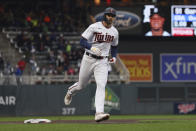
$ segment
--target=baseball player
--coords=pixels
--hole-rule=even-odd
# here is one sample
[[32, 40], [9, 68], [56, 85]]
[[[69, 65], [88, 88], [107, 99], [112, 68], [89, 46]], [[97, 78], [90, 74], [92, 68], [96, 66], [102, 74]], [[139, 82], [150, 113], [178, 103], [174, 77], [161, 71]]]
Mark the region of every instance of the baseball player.
[[[66, 95], [64, 99], [65, 105], [69, 105], [71, 103], [72, 97], [76, 92], [84, 88], [87, 84], [93, 73], [94, 75], [97, 87], [96, 89], [95, 100], [95, 109], [96, 107], [95, 121], [98, 122], [109, 119], [110, 115], [110, 114], [104, 112], [105, 91], [105, 87], [107, 82], [108, 72], [109, 63], [115, 63], [116, 61], [117, 50], [118, 40], [119, 38], [117, 29], [112, 25], [112, 24], [115, 19], [116, 15], [116, 10], [113, 8], [110, 7], [106, 8], [104, 13], [103, 20], [90, 25], [82, 34], [80, 42], [80, 45], [85, 48], [85, 52], [82, 60], [79, 75], [79, 81], [69, 87]], [[108, 59], [111, 48], [111, 54], [112, 58], [108, 60]]]

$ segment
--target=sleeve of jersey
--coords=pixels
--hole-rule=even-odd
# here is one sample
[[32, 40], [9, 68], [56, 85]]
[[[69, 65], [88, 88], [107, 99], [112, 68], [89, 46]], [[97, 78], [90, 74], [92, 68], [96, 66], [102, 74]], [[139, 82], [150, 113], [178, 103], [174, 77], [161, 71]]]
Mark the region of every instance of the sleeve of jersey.
[[111, 55], [112, 57], [116, 57], [117, 53], [117, 46], [111, 46]]
[[82, 36], [80, 40], [80, 45], [85, 48], [90, 50], [91, 46], [91, 43], [88, 42], [89, 38], [90, 40], [92, 36], [93, 38], [93, 28], [91, 24], [82, 34], [81, 36]]
[[88, 40], [92, 38], [93, 36], [93, 28], [91, 24], [82, 34], [82, 37]]
[[111, 55], [112, 57], [116, 57], [117, 53], [117, 47], [119, 39], [118, 32], [117, 30], [116, 35], [116, 36], [113, 43], [111, 45]]
[[81, 37], [80, 41], [80, 45], [85, 48], [90, 50], [91, 46], [91, 44], [87, 42], [87, 40], [85, 38]]
[[117, 46], [119, 41], [119, 35], [117, 30], [115, 38], [111, 45], [113, 46]]

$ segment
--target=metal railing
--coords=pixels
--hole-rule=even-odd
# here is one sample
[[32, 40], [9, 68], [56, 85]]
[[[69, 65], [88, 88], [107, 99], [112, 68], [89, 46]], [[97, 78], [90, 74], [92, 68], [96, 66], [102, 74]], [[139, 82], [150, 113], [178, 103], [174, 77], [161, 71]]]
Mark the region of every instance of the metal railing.
[[117, 56], [117, 60], [115, 65], [114, 65], [117, 71], [120, 73], [121, 79], [123, 79], [125, 83], [129, 83], [130, 81], [130, 75], [129, 71], [125, 65], [120, 58], [118, 54]]
[[[0, 85], [28, 85], [45, 84], [53, 84], [57, 83], [59, 84], [64, 83], [77, 82], [78, 80], [78, 75], [49, 75], [45, 76], [37, 75], [26, 75], [22, 76], [10, 75], [3, 75], [5, 76], [0, 76]], [[125, 82], [120, 75], [110, 74], [112, 75], [108, 75], [108, 82], [112, 82], [117, 83]], [[92, 77], [89, 82], [95, 82], [95, 81], [94, 77]]]

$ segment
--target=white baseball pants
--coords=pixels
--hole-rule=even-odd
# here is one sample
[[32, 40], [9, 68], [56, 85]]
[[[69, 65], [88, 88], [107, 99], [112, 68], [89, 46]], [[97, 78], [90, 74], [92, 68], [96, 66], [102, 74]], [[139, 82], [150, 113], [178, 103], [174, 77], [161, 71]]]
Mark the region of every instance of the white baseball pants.
[[95, 80], [97, 85], [95, 97], [95, 101], [96, 113], [103, 112], [104, 112], [105, 91], [105, 87], [107, 82], [108, 74], [108, 59], [106, 58], [100, 59], [96, 59], [86, 55], [85, 53], [84, 55], [81, 64], [79, 75], [79, 81], [74, 84], [75, 85], [70, 86], [68, 91], [70, 94], [74, 94], [78, 91], [84, 88], [85, 88], [89, 81], [93, 73], [94, 73]]

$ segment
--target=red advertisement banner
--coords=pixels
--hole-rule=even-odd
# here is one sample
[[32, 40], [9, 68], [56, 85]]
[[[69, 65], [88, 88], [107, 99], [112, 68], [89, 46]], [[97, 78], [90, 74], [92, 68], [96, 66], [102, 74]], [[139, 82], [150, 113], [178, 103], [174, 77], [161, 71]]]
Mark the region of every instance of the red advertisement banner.
[[152, 82], [153, 71], [152, 70], [152, 54], [119, 54], [120, 57], [122, 61], [125, 65], [129, 71], [130, 75], [130, 81], [135, 82]]

